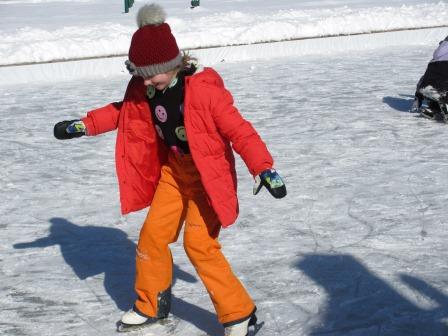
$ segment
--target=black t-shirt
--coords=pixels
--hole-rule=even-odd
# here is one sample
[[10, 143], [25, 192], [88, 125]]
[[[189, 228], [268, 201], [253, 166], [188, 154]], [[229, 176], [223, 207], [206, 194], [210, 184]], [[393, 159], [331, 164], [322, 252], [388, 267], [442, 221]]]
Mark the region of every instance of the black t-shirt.
[[184, 98], [185, 76], [191, 75], [195, 72], [196, 68], [192, 67], [178, 73], [167, 88], [163, 90], [156, 90], [153, 86], [148, 86], [147, 91], [147, 96], [151, 109], [152, 116], [155, 127], [158, 134], [164, 141], [167, 146], [176, 153], [181, 154], [186, 154], [190, 153], [184, 123]]

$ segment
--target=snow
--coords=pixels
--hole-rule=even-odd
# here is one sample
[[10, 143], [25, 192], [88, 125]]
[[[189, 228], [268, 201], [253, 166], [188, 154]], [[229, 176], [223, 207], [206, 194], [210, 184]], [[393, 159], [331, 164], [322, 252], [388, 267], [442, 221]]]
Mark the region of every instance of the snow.
[[[258, 336], [297, 336], [320, 335], [343, 336], [426, 335], [437, 336], [448, 335], [447, 197], [446, 126], [409, 113], [415, 86], [439, 41], [448, 34], [446, 28], [430, 29], [206, 49], [195, 51], [206, 64], [212, 64], [221, 73], [243, 115], [252, 122], [269, 147], [288, 188], [288, 197], [275, 201], [265, 190], [256, 196], [251, 195], [253, 181], [240, 159], [236, 162], [239, 178], [240, 216], [236, 224], [220, 234], [224, 252], [235, 271], [257, 303], [260, 318], [265, 323]], [[115, 334], [114, 324], [133, 303], [134, 248], [146, 210], [121, 217], [114, 166], [115, 133], [67, 141], [54, 140], [51, 127], [59, 120], [82, 117], [88, 110], [122, 98], [129, 76], [122, 71], [122, 57], [104, 59], [0, 68], [0, 127], [2, 131], [0, 171], [0, 187], [3, 201], [0, 205], [0, 325], [0, 335], [107, 336]], [[122, 15], [121, 1], [114, 2], [104, 11], [106, 1], [0, 1], [2, 62], [10, 58], [5, 49], [32, 62], [38, 49], [44, 56], [83, 57], [89, 52], [110, 52], [110, 36], [99, 29], [107, 21], [126, 28], [123, 41], [114, 43], [126, 52], [136, 10]], [[394, 9], [398, 18], [417, 18], [432, 8], [443, 15], [446, 2], [396, 1], [203, 1], [201, 7], [190, 11], [187, 1], [165, 1], [172, 23], [209, 20], [218, 12], [223, 13], [222, 32], [231, 31], [224, 13], [241, 13], [234, 17], [236, 31], [240, 14], [251, 20], [270, 17], [282, 35], [281, 23], [303, 25], [306, 19], [292, 19], [299, 11], [318, 27], [327, 14], [356, 13], [342, 28], [335, 23], [328, 26], [354, 33]], [[223, 335], [207, 294], [183, 250], [181, 240], [172, 246], [175, 265], [175, 279], [172, 318], [178, 325], [172, 334], [178, 336]], [[31, 44], [50, 43], [57, 32], [58, 37], [52, 46], [23, 49], [22, 43], [11, 43], [24, 28], [31, 34]], [[80, 34], [65, 46], [74, 30], [92, 33], [97, 28], [96, 38]], [[432, 13], [427, 25], [433, 25], [447, 17]], [[245, 28], [246, 37], [264, 38], [251, 30], [254, 25]], [[135, 334], [165, 336], [164, 327], [154, 333], [147, 331]], [[280, 13], [291, 13], [290, 20], [279, 20]], [[96, 48], [83, 48], [96, 39]], [[89, 79], [81, 69], [91, 70]], [[418, 28], [422, 21], [412, 20]]]
[[[356, 53], [363, 50], [373, 50], [390, 46], [405, 46], [409, 48], [419, 48], [423, 45], [436, 45], [442, 36], [446, 36], [447, 28], [438, 28], [436, 29], [421, 29], [413, 31], [404, 31], [389, 33], [379, 33], [375, 34], [300, 40], [261, 44], [254, 44], [228, 47], [210, 48], [190, 51], [192, 55], [199, 58], [200, 62], [207, 66], [213, 66], [224, 62], [229, 63], [238, 63], [243, 61], [264, 60], [286, 56], [327, 55], [343, 52], [349, 52]], [[130, 78], [124, 64], [127, 57], [111, 57], [98, 59], [84, 60], [69, 62], [59, 62], [35, 65], [28, 65], [9, 67], [0, 67], [0, 77], [2, 81], [0, 85], [28, 85], [38, 82], [57, 83], [61, 81], [77, 79], [107, 78], [119, 75]]]
[[[305, 1], [297, 2], [284, 0], [278, 1], [254, 0], [224, 1], [211, 0], [192, 10], [188, 7], [189, 1], [172, 1], [164, 2], [168, 16], [167, 21], [170, 25], [181, 49], [186, 50], [200, 57], [203, 63], [211, 66], [223, 61], [231, 62], [285, 56], [298, 56], [311, 53], [332, 53], [339, 50], [360, 49], [381, 45], [435, 44], [445, 32], [448, 25], [448, 3], [441, 1], [374, 1], [361, 0]], [[124, 65], [131, 37], [136, 28], [135, 14], [145, 2], [137, 1], [129, 14], [124, 14], [121, 1], [96, 0], [84, 1], [43, 1], [9, 0], [0, 3], [0, 85], [23, 84], [45, 81], [57, 82], [69, 78], [95, 78], [127, 73]], [[398, 30], [401, 34], [376, 35], [340, 40], [334, 36], [366, 34]], [[55, 64], [50, 62], [74, 59], [83, 61]], [[31, 63], [44, 63], [43, 66], [25, 66]], [[280, 44], [265, 43], [274, 41], [286, 41]], [[95, 57], [110, 57], [96, 62]], [[432, 29], [422, 30], [431, 27], [442, 27], [437, 30]], [[322, 41], [306, 39], [321, 37]]]
[[[181, 48], [186, 49], [292, 39], [330, 35], [353, 34], [386, 30], [448, 25], [448, 4], [444, 2], [393, 1], [385, 2], [375, 2], [375, 6], [365, 1], [327, 1], [303, 2], [284, 1], [271, 3], [265, 0], [227, 1], [214, 1], [203, 1], [203, 5], [193, 10], [188, 8], [188, 1], [165, 2], [169, 16], [167, 21], [171, 26]], [[126, 55], [132, 33], [136, 30], [135, 13], [142, 3], [137, 1], [130, 14], [121, 14], [122, 2], [116, 1], [112, 4], [105, 0], [63, 2], [47, 0], [43, 6], [41, 1], [12, 1], [0, 2], [0, 59], [2, 65], [115, 55]], [[33, 13], [37, 18], [25, 17], [23, 11]], [[103, 14], [97, 15], [105, 10], [112, 15]], [[20, 16], [21, 20], [16, 21], [14, 14]], [[332, 5], [326, 8], [325, 3]]]

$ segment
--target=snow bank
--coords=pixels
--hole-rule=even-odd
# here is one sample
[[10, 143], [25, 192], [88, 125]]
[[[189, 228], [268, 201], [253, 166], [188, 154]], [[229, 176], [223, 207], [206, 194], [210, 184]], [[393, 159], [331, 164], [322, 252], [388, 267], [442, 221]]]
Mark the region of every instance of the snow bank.
[[[269, 10], [258, 13], [246, 12], [234, 10], [226, 13], [205, 11], [168, 17], [168, 22], [171, 26], [180, 47], [186, 49], [234, 45], [304, 38], [375, 32], [387, 30], [430, 27], [448, 25], [448, 4], [443, 2], [414, 5], [404, 5], [397, 7], [386, 6], [367, 8], [354, 8], [346, 6], [335, 8]], [[112, 21], [87, 24], [70, 25], [71, 21], [61, 27], [51, 28], [25, 25], [15, 29], [7, 29], [0, 32], [0, 65], [8, 65], [21, 63], [44, 62], [77, 58], [118, 55], [126, 55], [132, 34], [136, 28], [134, 20], [119, 22]]]
[[[272, 43], [268, 43], [212, 48], [191, 51], [193, 55], [198, 57], [202, 64], [209, 66], [222, 62], [235, 62], [274, 58], [279, 57], [298, 57], [306, 55], [318, 54], [348, 53], [363, 50], [371, 50], [384, 47], [403, 46], [407, 45], [413, 48], [423, 45], [435, 47], [440, 40], [446, 36], [447, 30], [443, 28], [438, 28], [388, 33], [382, 33], [324, 38], [309, 39]], [[0, 85], [9, 85], [29, 83], [38, 81], [53, 82], [83, 78], [94, 78], [121, 75], [129, 76], [124, 65], [125, 57], [113, 57], [107, 58], [68, 62], [62, 62], [32, 65], [0, 67]], [[428, 62], [432, 56], [428, 55]]]
[[436, 4], [425, 4], [412, 6], [388, 7], [377, 7], [356, 9], [346, 6], [334, 9], [324, 8], [305, 10], [282, 10], [272, 13], [267, 12], [257, 15], [235, 11], [225, 16], [218, 14], [204, 17], [194, 22], [176, 19], [172, 20], [171, 24], [180, 44], [187, 48], [189, 48], [243, 44], [321, 36], [365, 33], [379, 31], [419, 27], [426, 27], [444, 25], [448, 25], [448, 3], [441, 2]]

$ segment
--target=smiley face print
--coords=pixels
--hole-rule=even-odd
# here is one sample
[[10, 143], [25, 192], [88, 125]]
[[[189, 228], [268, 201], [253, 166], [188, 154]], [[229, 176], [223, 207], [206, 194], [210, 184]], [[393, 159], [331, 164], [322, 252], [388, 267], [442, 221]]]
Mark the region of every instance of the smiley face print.
[[167, 121], [167, 117], [168, 117], [166, 109], [163, 106], [159, 105], [155, 107], [155, 114], [158, 120], [163, 123]]
[[187, 137], [185, 128], [184, 126], [180, 126], [176, 128], [175, 131], [177, 138], [181, 140], [186, 142], [187, 141]]
[[151, 99], [155, 96], [155, 90], [154, 86], [150, 85], [147, 86], [147, 91], [146, 93], [148, 98]]

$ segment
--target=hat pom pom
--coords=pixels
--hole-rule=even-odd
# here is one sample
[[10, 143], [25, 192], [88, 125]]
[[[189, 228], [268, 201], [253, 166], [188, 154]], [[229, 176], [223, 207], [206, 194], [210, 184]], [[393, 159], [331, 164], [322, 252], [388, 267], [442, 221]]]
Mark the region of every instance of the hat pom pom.
[[148, 4], [140, 8], [137, 15], [137, 24], [139, 28], [148, 25], [158, 25], [164, 23], [166, 18], [166, 14], [164, 10], [160, 5], [154, 4]]

